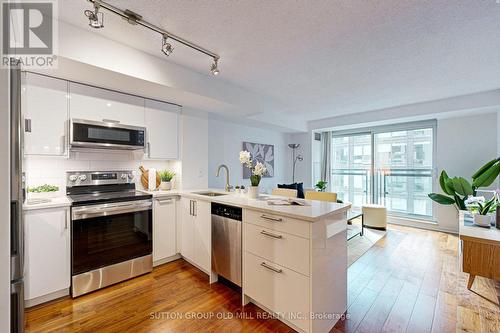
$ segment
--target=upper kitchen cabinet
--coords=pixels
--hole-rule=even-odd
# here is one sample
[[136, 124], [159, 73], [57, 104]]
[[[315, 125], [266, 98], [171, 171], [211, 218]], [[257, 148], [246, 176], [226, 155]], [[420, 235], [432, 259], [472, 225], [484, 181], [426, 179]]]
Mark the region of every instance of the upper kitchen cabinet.
[[67, 134], [68, 106], [68, 85], [67, 81], [30, 73], [23, 73], [22, 100], [22, 109], [24, 120], [24, 151], [25, 155], [37, 155], [66, 156], [68, 138]]
[[98, 121], [117, 122], [125, 125], [140, 126], [144, 126], [144, 98], [99, 88], [70, 82], [69, 84], [70, 96], [70, 118]]
[[146, 99], [145, 102], [145, 122], [147, 129], [148, 142], [147, 145], [147, 157], [150, 159], [162, 160], [171, 159], [178, 159], [179, 155], [179, 143], [178, 139], [179, 131], [179, 119], [180, 107], [172, 104]]

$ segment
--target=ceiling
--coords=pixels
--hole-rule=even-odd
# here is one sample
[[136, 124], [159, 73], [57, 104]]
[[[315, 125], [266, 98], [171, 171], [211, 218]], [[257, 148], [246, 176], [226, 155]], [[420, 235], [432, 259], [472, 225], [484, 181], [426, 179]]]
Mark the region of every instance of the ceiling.
[[[433, 0], [429, 1], [304, 0], [290, 1], [242, 0], [238, 1], [164, 0], [135, 1], [131, 0], [107, 0], [112, 4], [123, 9], [127, 8], [139, 13], [147, 20], [219, 54], [221, 74], [215, 78], [244, 88], [268, 100], [274, 101], [272, 110], [258, 110], [262, 113], [276, 112], [298, 116], [310, 120], [380, 109], [496, 89], [500, 88], [500, 5], [494, 0], [470, 1]], [[133, 26], [116, 16], [106, 13], [105, 28], [95, 32], [106, 37], [162, 58], [160, 36], [141, 27]], [[211, 59], [174, 42], [174, 54], [166, 59], [199, 72], [208, 73]], [[61, 20], [89, 30], [82, 10], [91, 8], [91, 4], [84, 0], [59, 1], [59, 16]]]

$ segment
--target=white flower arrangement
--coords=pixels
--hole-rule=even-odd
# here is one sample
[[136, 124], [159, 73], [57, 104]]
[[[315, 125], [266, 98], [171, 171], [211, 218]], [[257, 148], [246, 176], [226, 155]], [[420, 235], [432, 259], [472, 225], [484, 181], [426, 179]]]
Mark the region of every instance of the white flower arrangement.
[[262, 162], [258, 162], [254, 165], [253, 166], [252, 158], [250, 152], [249, 152], [245, 150], [244, 151], [240, 151], [239, 157], [240, 163], [245, 165], [245, 166], [251, 170], [252, 175], [250, 178], [252, 186], [258, 186], [262, 177], [263, 176], [267, 173], [267, 169]]

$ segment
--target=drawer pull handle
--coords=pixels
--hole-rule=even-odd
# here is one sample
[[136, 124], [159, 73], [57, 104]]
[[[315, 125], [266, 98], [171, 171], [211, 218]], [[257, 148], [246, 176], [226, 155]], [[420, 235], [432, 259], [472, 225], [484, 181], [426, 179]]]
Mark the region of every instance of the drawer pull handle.
[[268, 269], [277, 273], [282, 273], [283, 271], [282, 269], [278, 269], [269, 265], [264, 262], [262, 262], [261, 265], [262, 266]]
[[284, 220], [281, 218], [276, 218], [278, 217], [269, 216], [264, 214], [260, 216], [262, 217], [260, 218], [262, 218], [278, 222], [282, 222]]
[[278, 235], [276, 234], [270, 233], [264, 230], [263, 229], [260, 233], [263, 235], [264, 235], [274, 238], [278, 239], [282, 239], [283, 237], [282, 235]]

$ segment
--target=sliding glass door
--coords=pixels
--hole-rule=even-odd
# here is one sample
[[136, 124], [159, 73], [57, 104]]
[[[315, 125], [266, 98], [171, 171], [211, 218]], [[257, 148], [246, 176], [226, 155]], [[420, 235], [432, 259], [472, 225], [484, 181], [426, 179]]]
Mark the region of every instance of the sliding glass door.
[[371, 134], [357, 134], [355, 135], [341, 136], [332, 138], [332, 174], [331, 178], [332, 182], [332, 191], [337, 193], [340, 200], [353, 203], [353, 205], [358, 206], [370, 202], [371, 186], [372, 178], [370, 172], [372, 164], [372, 141]]
[[344, 132], [334, 132], [332, 140], [332, 183], [331, 190], [338, 193], [340, 199], [352, 203], [356, 208], [366, 203], [376, 203], [386, 206], [390, 214], [427, 219], [433, 219], [432, 203], [427, 194], [433, 192], [434, 180], [434, 143], [435, 127], [433, 123], [425, 122], [372, 128], [368, 131], [354, 133]]

